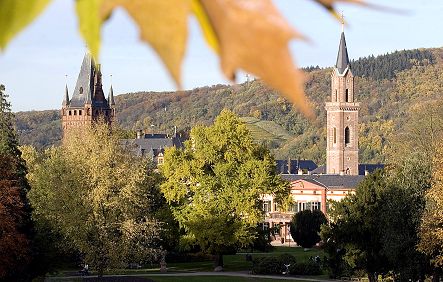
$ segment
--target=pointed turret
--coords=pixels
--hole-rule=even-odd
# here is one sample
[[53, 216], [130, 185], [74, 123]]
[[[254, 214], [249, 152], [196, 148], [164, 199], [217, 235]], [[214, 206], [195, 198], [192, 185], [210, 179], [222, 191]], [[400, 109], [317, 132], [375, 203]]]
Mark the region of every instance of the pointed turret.
[[111, 85], [108, 97], [108, 102], [110, 107], [115, 106], [114, 96], [113, 92], [113, 88], [112, 85]]
[[65, 90], [65, 96], [63, 102], [62, 106], [63, 105], [64, 106], [68, 106], [69, 104], [69, 96], [67, 84], [66, 83]]
[[347, 49], [345, 37], [344, 31], [343, 33], [342, 31], [341, 36], [340, 43], [337, 57], [337, 61], [335, 66], [337, 70], [340, 75], [343, 75], [347, 68], [350, 68], [350, 64]]

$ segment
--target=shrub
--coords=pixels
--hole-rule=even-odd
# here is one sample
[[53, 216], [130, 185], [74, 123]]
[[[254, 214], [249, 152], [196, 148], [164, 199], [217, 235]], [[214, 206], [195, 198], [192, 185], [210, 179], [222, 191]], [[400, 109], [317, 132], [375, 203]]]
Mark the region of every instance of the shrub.
[[284, 264], [290, 264], [292, 265], [296, 263], [295, 257], [289, 254], [283, 254], [277, 257], [273, 256], [260, 257], [253, 259], [253, 263], [252, 272], [256, 274], [280, 274], [286, 270]]
[[296, 275], [318, 275], [322, 274], [320, 264], [313, 261], [309, 261], [307, 262], [303, 262], [292, 265], [289, 268], [290, 273]]

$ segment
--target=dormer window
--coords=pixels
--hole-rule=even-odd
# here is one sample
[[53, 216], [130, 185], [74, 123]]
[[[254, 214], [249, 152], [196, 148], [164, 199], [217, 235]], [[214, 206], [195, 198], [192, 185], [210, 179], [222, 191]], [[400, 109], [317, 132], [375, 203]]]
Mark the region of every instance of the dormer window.
[[79, 94], [83, 94], [83, 87], [80, 87], [79, 90]]

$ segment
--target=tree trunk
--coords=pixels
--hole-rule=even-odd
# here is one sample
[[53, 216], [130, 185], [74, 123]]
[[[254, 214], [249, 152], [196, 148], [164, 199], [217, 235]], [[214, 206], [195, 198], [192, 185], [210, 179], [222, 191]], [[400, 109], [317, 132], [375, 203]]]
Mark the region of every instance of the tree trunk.
[[369, 282], [377, 282], [378, 278], [377, 280], [377, 273], [368, 273], [368, 278]]
[[215, 267], [214, 271], [222, 271], [223, 269], [224, 264], [223, 261], [223, 256], [222, 254], [219, 254], [215, 255], [215, 261], [214, 265]]

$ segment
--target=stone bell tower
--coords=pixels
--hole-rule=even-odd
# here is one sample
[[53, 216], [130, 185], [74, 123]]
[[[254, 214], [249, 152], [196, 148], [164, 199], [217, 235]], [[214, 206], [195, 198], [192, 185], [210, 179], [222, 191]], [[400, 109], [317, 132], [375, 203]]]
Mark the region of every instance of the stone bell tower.
[[356, 100], [354, 89], [354, 77], [352, 73], [347, 51], [345, 35], [342, 30], [336, 65], [331, 73], [331, 93], [330, 102], [326, 102], [325, 108], [327, 112], [327, 151], [326, 174], [358, 175], [358, 151], [358, 135], [359, 131], [358, 124], [358, 116], [360, 105]]

